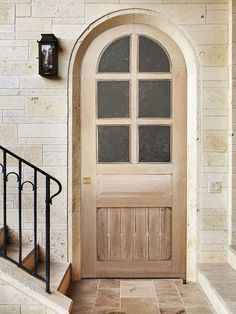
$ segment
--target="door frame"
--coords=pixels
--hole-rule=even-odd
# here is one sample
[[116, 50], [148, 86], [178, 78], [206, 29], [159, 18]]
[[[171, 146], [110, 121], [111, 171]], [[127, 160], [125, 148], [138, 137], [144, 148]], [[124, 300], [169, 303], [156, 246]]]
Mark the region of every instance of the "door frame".
[[84, 33], [79, 38], [71, 54], [69, 69], [68, 92], [69, 111], [68, 128], [68, 140], [69, 144], [68, 151], [68, 160], [69, 164], [68, 169], [69, 186], [68, 188], [69, 234], [69, 259], [72, 263], [72, 276], [74, 280], [80, 279], [81, 273], [80, 220], [80, 156], [80, 125], [80, 71], [81, 61], [86, 50], [93, 39], [99, 34], [106, 30], [119, 25], [132, 23], [145, 24], [152, 26], [163, 32], [171, 38], [174, 44], [179, 47], [185, 59], [187, 70], [187, 160], [187, 249], [187, 280], [196, 281], [197, 269], [197, 209], [198, 193], [197, 188], [200, 177], [198, 174], [200, 150], [198, 147], [197, 139], [199, 130], [197, 126], [198, 117], [200, 113], [198, 109], [198, 103], [200, 92], [199, 85], [199, 72], [200, 65], [199, 58], [193, 44], [181, 28], [174, 24], [161, 14], [150, 10], [140, 9], [129, 9], [111, 13], [92, 23]]

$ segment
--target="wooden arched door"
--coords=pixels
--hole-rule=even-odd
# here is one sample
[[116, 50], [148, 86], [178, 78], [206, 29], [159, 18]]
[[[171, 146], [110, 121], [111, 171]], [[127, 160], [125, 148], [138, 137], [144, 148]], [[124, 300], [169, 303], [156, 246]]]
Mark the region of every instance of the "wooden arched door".
[[144, 25], [131, 24], [117, 27], [106, 31], [97, 37], [89, 46], [82, 62], [81, 74], [81, 187], [82, 277], [160, 277], [173, 276], [185, 278], [186, 272], [186, 69], [183, 57], [179, 49], [168, 36], [154, 28]]

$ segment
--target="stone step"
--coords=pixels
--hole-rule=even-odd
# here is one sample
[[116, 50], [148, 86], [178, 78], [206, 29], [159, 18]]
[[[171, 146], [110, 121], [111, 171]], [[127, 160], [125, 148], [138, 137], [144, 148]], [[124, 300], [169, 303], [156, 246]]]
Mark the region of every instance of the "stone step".
[[202, 289], [208, 298], [216, 312], [220, 314], [227, 314], [236, 313], [236, 270], [226, 263], [222, 263], [220, 264], [200, 264], [199, 267], [198, 277], [198, 281]]
[[2, 247], [4, 243], [4, 228], [2, 227], [0, 227], [0, 247]]
[[[70, 313], [72, 306], [72, 300], [65, 295], [69, 286], [71, 277], [71, 265], [68, 263], [51, 263], [51, 284], [50, 286], [51, 294], [45, 293], [45, 283], [39, 279], [37, 279], [18, 267], [10, 261], [0, 257], [0, 279], [2, 279], [15, 288], [32, 298], [39, 301], [42, 304], [56, 313]], [[30, 270], [34, 268], [34, 248], [32, 244], [23, 244], [22, 249], [22, 265]], [[14, 243], [8, 242], [7, 249], [7, 256], [17, 262], [19, 258], [19, 247], [18, 243]], [[39, 262], [38, 267], [38, 274], [44, 277], [45, 275], [45, 262]], [[0, 250], [4, 243], [4, 228], [0, 226]]]
[[[28, 244], [23, 243], [22, 246], [22, 265], [27, 268], [27, 269], [32, 270], [34, 266], [34, 257], [35, 257], [33, 244], [32, 243]], [[7, 257], [17, 262], [19, 261], [19, 244], [17, 243], [9, 242], [8, 240], [7, 247]], [[0, 229], [0, 250], [4, 249], [3, 248], [4, 242], [4, 229], [2, 226]]]
[[[52, 290], [57, 291], [65, 295], [66, 294], [70, 284], [71, 276], [71, 267], [70, 263], [60, 263], [52, 262], [50, 267], [51, 271], [50, 276], [50, 285]], [[44, 277], [45, 277], [45, 262], [40, 262], [38, 268], [38, 274]]]
[[229, 246], [228, 253], [228, 262], [232, 268], [233, 267], [236, 271], [236, 246]]
[[67, 314], [71, 312], [72, 304], [72, 300], [58, 291], [51, 289], [51, 293], [46, 293], [45, 288], [45, 283], [42, 281], [32, 276], [8, 260], [0, 257], [0, 280], [2, 280], [7, 284], [11, 286], [21, 292], [25, 295], [29, 297], [43, 305], [48, 309], [48, 314], [50, 309], [53, 313]]
[[[34, 252], [34, 248], [32, 244], [23, 244], [22, 247], [22, 265], [27, 268], [27, 269], [32, 270], [34, 266], [35, 256]], [[19, 260], [19, 247], [18, 243], [9, 243], [7, 247], [7, 255], [12, 259], [18, 262]]]
[[[52, 262], [51, 265], [50, 285], [52, 290], [61, 292], [62, 294], [66, 294], [69, 287], [70, 282], [71, 278], [71, 267], [70, 263], [58, 263]], [[33, 243], [29, 244], [22, 244], [22, 262], [23, 266], [30, 270], [32, 270], [34, 266], [35, 258]], [[19, 247], [18, 243], [14, 243], [8, 242], [7, 249], [7, 256], [11, 259], [17, 262], [19, 261]], [[45, 278], [45, 262], [39, 262], [38, 267], [38, 274]], [[4, 228], [0, 226], [0, 251], [3, 246], [4, 242]], [[40, 249], [37, 247], [38, 251]]]

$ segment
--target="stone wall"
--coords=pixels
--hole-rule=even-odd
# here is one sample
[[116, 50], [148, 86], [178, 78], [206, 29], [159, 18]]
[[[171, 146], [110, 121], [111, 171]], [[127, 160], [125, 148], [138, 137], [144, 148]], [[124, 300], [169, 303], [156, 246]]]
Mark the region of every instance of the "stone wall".
[[[141, 8], [153, 10], [162, 14], [184, 29], [196, 48], [200, 59], [202, 80], [200, 86], [202, 98], [198, 100], [200, 117], [199, 122], [199, 138], [195, 140], [201, 142], [201, 162], [198, 175], [202, 178], [199, 188], [199, 262], [225, 262], [227, 249], [228, 179], [229, 170], [228, 157], [229, 116], [228, 85], [228, 0], [222, 0], [67, 0], [0, 0], [0, 143], [19, 153], [61, 180], [63, 184], [63, 193], [53, 206], [52, 235], [53, 259], [59, 261], [67, 259], [67, 212], [72, 206], [67, 201], [67, 155], [68, 77], [69, 58], [75, 42], [88, 25], [103, 15], [118, 10], [130, 8]], [[60, 39], [59, 68], [59, 78], [51, 80], [39, 76], [37, 66], [37, 41], [41, 38], [40, 33], [52, 33]], [[24, 228], [31, 238], [32, 218], [30, 195], [24, 209]], [[16, 205], [14, 190], [8, 200], [11, 225], [15, 228], [15, 211]], [[208, 184], [221, 181], [222, 188], [220, 193], [209, 193]], [[43, 244], [43, 223], [42, 223], [41, 240]], [[42, 204], [42, 216], [44, 211]]]
[[235, 245], [236, 243], [236, 27], [236, 2], [234, 1], [233, 0], [232, 11], [232, 127], [233, 131], [232, 146], [232, 244]]
[[42, 305], [36, 301], [29, 297], [24, 294], [2, 280], [0, 280], [0, 314], [12, 313], [13, 314], [30, 314], [28, 313], [37, 314], [54, 314], [56, 313], [49, 309], [48, 310], [46, 306]]

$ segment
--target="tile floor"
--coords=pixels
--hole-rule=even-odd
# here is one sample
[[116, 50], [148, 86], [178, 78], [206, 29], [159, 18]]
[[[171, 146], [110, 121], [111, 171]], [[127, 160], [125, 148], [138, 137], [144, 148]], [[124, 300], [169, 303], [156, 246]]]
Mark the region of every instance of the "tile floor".
[[109, 279], [91, 280], [87, 279], [72, 283], [69, 291], [68, 296], [72, 298], [74, 303], [72, 313], [85, 314], [172, 314], [181, 314], [185, 313], [192, 314], [206, 314], [215, 313], [202, 293], [195, 283], [190, 283], [183, 285], [181, 280], [165, 280], [161, 279], [149, 280], [127, 280]]

